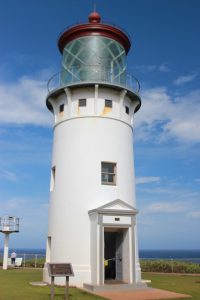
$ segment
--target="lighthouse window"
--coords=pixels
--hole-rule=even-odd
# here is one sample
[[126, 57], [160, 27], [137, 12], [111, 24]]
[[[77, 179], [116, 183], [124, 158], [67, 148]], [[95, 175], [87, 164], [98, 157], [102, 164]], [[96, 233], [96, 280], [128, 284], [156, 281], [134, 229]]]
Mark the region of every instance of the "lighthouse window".
[[129, 114], [129, 107], [127, 106], [125, 106], [125, 110], [126, 114]]
[[55, 186], [55, 179], [56, 171], [56, 167], [54, 167], [56, 166], [52, 167], [51, 172], [51, 180], [50, 187], [50, 191], [53, 191]]
[[113, 108], [112, 107], [112, 100], [105, 99], [105, 107]]
[[116, 163], [104, 162], [102, 162], [101, 165], [101, 183], [105, 185], [116, 185]]
[[86, 99], [79, 99], [79, 107], [85, 107], [86, 105]]
[[59, 107], [59, 111], [60, 113], [64, 112], [64, 104], [61, 104]]

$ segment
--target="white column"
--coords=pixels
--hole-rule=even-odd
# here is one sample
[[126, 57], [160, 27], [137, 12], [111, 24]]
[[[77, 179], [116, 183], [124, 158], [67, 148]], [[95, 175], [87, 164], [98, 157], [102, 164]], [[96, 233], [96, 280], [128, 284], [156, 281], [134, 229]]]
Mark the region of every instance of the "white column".
[[141, 282], [141, 270], [139, 258], [138, 242], [137, 229], [137, 225], [135, 225], [135, 230], [134, 228], [135, 232], [135, 264], [136, 268], [135, 266], [136, 270], [135, 279], [136, 283], [139, 282]]
[[9, 237], [9, 233], [5, 233], [4, 244], [4, 249], [3, 264], [3, 269], [5, 270], [7, 269], [8, 253], [8, 249]]

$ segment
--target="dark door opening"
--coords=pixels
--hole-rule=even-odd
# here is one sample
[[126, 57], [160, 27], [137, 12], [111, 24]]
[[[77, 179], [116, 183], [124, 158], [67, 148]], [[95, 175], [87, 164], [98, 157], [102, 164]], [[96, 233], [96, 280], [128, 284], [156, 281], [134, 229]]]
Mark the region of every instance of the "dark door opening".
[[108, 231], [104, 231], [104, 252], [105, 272], [105, 280], [117, 280], [122, 281], [122, 252], [123, 236], [123, 232], [121, 231], [116, 231], [112, 232]]
[[104, 235], [104, 243], [105, 247], [104, 250], [105, 268], [105, 279], [115, 279], [116, 277], [115, 259], [116, 253], [116, 233], [114, 232], [105, 232]]

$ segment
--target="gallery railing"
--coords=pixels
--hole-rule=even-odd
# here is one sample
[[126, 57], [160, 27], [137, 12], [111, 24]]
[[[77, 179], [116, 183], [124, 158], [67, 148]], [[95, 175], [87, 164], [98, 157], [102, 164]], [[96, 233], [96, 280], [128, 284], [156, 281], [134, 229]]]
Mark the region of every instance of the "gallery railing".
[[88, 66], [74, 67], [68, 68], [59, 73], [54, 74], [49, 80], [47, 84], [47, 88], [49, 92], [53, 91], [55, 89], [66, 86], [72, 84], [88, 82], [93, 83], [108, 83], [116, 85], [122, 86], [132, 91], [138, 95], [140, 88], [140, 84], [136, 77], [122, 70], [121, 73], [112, 71], [110, 68], [108, 69], [104, 67], [91, 65], [86, 65]]

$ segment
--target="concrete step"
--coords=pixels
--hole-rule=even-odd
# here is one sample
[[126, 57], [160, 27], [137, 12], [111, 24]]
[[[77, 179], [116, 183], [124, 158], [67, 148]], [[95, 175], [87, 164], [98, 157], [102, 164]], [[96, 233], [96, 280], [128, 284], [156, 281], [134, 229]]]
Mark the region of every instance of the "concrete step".
[[108, 291], [127, 291], [139, 289], [144, 289], [148, 288], [146, 284], [147, 283], [141, 282], [140, 283], [130, 284], [125, 283], [117, 284], [106, 284], [102, 285], [84, 284], [83, 287], [85, 289], [93, 292]]

